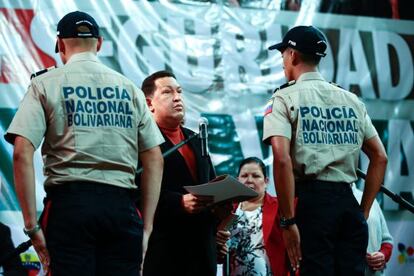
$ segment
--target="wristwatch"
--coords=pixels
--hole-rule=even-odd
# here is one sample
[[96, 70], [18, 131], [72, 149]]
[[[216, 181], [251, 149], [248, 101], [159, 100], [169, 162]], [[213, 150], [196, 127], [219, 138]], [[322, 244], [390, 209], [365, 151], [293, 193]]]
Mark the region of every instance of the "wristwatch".
[[34, 234], [40, 230], [41, 230], [41, 228], [39, 224], [37, 223], [33, 228], [29, 229], [23, 228], [23, 230], [24, 234], [28, 236], [28, 237], [32, 237]]
[[280, 220], [280, 227], [284, 229], [286, 229], [290, 226], [296, 224], [296, 220], [295, 217], [289, 218], [290, 219], [283, 217], [281, 217]]

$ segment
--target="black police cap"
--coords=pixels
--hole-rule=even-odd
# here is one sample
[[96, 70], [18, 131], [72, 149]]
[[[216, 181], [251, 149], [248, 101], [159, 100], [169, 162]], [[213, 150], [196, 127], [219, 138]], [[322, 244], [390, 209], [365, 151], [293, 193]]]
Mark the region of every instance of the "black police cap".
[[276, 49], [282, 52], [289, 47], [297, 50], [305, 54], [315, 55], [323, 57], [326, 56], [325, 51], [327, 47], [326, 38], [320, 30], [315, 27], [311, 26], [296, 26], [288, 31], [283, 38], [282, 42], [271, 46], [267, 49], [272, 50]]
[[[79, 11], [75, 11], [67, 14], [58, 22], [57, 29], [57, 36], [60, 38], [99, 38], [99, 27], [94, 18], [88, 14], [84, 12]], [[58, 46], [56, 42], [55, 52], [58, 53]]]

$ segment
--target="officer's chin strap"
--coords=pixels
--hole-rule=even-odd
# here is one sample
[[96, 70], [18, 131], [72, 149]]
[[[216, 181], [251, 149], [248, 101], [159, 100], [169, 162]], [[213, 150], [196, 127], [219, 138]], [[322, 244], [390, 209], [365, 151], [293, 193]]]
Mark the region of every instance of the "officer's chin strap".
[[[414, 214], [414, 205], [413, 205], [409, 202], [403, 198], [401, 196], [394, 193], [388, 189], [383, 185], [381, 185], [380, 190], [382, 192], [392, 199], [393, 201], [397, 203], [404, 208]], [[357, 175], [363, 179], [365, 180], [366, 176], [366, 174], [359, 169], [357, 169]]]

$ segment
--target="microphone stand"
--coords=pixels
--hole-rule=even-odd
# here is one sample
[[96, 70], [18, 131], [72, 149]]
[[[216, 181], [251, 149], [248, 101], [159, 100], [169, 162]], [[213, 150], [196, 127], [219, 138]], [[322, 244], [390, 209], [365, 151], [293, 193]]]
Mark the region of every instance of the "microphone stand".
[[230, 275], [230, 253], [227, 253], [225, 256], [223, 264], [223, 270], [222, 268], [223, 276], [227, 276]]
[[[164, 158], [168, 156], [172, 153], [174, 152], [183, 146], [198, 135], [197, 133], [193, 133], [193, 134], [186, 138], [186, 139], [175, 145], [173, 147], [162, 153], [162, 155]], [[136, 176], [138, 176], [143, 170], [143, 166], [136, 171]]]
[[[409, 202], [400, 196], [394, 193], [388, 189], [383, 185], [380, 186], [380, 191], [387, 195], [388, 196], [395, 202], [409, 211], [414, 214], [414, 205], [413, 205]], [[359, 169], [357, 169], [357, 175], [363, 179], [365, 180], [366, 178], [366, 174]]]

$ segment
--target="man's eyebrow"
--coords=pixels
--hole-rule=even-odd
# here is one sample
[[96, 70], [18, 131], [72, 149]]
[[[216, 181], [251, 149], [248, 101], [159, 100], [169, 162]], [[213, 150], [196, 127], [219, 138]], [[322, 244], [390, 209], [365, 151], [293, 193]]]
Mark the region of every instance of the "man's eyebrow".
[[178, 89], [182, 89], [182, 87], [180, 86], [174, 87], [170, 85], [164, 85], [166, 86], [161, 86], [161, 88], [165, 88], [176, 89], [174, 88]]

